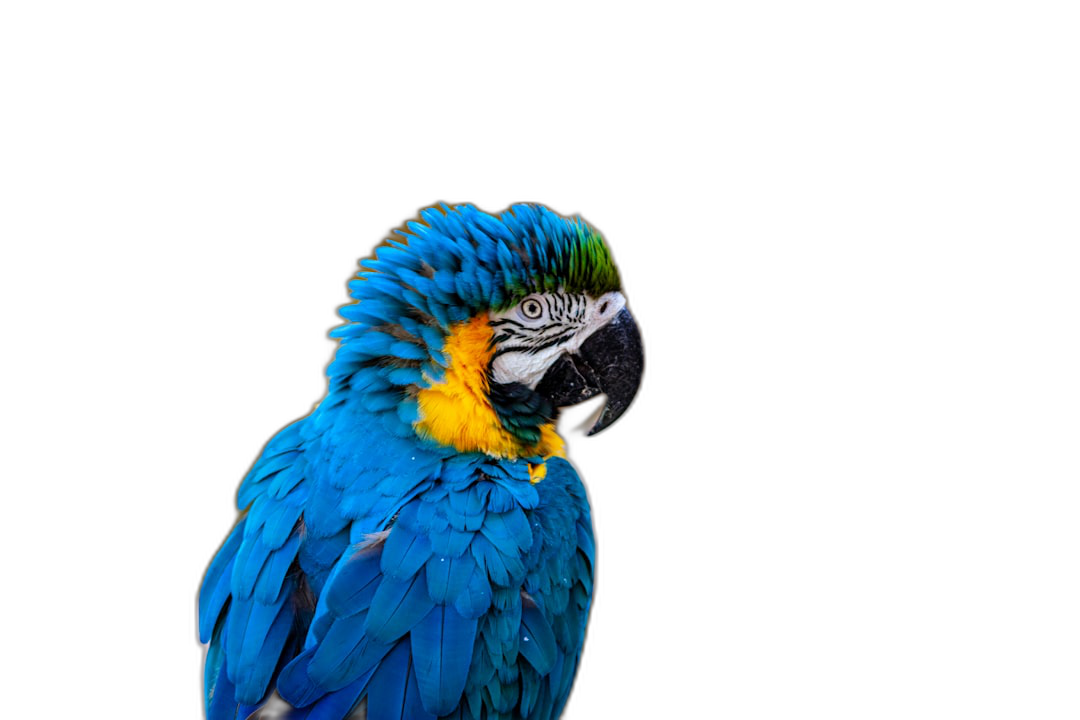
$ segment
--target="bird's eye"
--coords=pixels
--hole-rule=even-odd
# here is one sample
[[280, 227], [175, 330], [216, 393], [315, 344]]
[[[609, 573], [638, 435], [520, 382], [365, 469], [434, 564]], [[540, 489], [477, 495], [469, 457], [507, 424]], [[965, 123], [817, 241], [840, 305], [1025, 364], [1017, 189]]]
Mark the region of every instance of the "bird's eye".
[[532, 298], [526, 298], [521, 304], [520, 309], [521, 313], [525, 318], [534, 320], [540, 318], [543, 313], [543, 308], [539, 300]]

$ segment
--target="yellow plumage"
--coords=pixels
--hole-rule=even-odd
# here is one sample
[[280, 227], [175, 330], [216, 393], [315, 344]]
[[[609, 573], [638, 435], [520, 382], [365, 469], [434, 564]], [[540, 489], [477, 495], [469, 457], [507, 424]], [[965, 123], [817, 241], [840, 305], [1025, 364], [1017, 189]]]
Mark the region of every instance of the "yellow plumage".
[[[488, 397], [488, 369], [494, 350], [492, 343], [493, 331], [485, 314], [453, 327], [442, 349], [450, 363], [442, 382], [420, 390], [417, 396], [421, 418], [414, 424], [420, 434], [463, 452], [483, 452], [493, 456], [508, 458], [564, 456], [564, 444], [552, 423], [540, 426], [541, 440], [533, 445], [526, 444], [503, 428]], [[530, 471], [534, 482], [541, 480], [546, 470], [542, 465]]]

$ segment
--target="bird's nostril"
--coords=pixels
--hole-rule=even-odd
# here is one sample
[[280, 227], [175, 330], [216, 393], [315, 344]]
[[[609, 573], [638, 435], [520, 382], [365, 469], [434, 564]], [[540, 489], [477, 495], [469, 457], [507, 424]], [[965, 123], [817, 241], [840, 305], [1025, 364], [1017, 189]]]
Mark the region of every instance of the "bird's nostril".
[[599, 312], [601, 315], [605, 313], [608, 307], [608, 302], [606, 301], [601, 304], [599, 308]]

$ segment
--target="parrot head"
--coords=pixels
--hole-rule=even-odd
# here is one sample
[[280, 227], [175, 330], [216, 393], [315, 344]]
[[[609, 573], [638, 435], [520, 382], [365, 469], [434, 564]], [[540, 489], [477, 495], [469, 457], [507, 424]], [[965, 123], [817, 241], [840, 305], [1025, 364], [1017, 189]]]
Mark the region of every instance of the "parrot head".
[[329, 368], [332, 395], [357, 397], [367, 411], [383, 413], [387, 427], [398, 436], [415, 436], [464, 452], [481, 452], [506, 459], [562, 455], [562, 442], [554, 428], [558, 410], [604, 393], [608, 399], [590, 434], [606, 429], [627, 409], [637, 390], [644, 367], [640, 336], [622, 293], [618, 272], [601, 234], [579, 218], [565, 218], [540, 205], [521, 204], [495, 217], [468, 205], [430, 207], [376, 249], [348, 286], [354, 302], [339, 310], [346, 323], [331, 332], [341, 343]]

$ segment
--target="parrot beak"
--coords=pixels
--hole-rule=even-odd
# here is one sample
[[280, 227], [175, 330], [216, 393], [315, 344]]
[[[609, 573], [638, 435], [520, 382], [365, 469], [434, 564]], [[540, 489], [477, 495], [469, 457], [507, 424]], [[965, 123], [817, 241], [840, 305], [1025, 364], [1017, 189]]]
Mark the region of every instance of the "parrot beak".
[[536, 388], [538, 393], [548, 398], [558, 408], [579, 403], [601, 394], [607, 395], [607, 402], [598, 420], [587, 433], [592, 436], [613, 424], [628, 408], [637, 392], [643, 371], [643, 352], [640, 334], [633, 317], [624, 307], [610, 322], [589, 336], [575, 353], [563, 355], [548, 370]]

